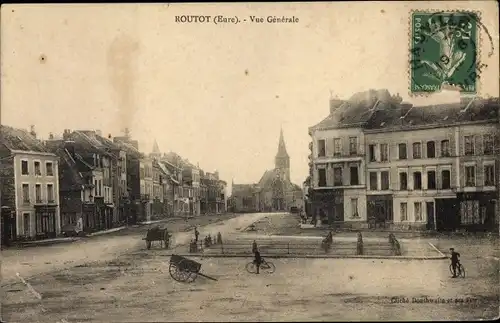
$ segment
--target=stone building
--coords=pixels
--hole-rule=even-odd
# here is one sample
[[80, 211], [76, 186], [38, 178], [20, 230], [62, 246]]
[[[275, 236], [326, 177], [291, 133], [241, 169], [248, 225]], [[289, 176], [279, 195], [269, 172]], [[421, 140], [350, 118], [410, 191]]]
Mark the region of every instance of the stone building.
[[[400, 98], [391, 96], [387, 90], [370, 91], [355, 94], [350, 100], [332, 100], [330, 114], [324, 121], [311, 129], [312, 140], [311, 173], [308, 198], [313, 216], [321, 216], [321, 210], [329, 215], [321, 220], [331, 225], [358, 227], [381, 226], [390, 228], [447, 231], [461, 229], [476, 231], [490, 230], [498, 226], [498, 217], [495, 213], [498, 208], [497, 175], [498, 155], [493, 154], [498, 144], [498, 99], [464, 99], [460, 102], [428, 106], [415, 106], [401, 102]], [[352, 179], [352, 163], [358, 163], [359, 179], [358, 186], [352, 187], [355, 183], [347, 179], [337, 165], [343, 154], [337, 152], [342, 145], [345, 137], [349, 137], [349, 148], [355, 136], [360, 144], [359, 156], [352, 156], [350, 147], [347, 161]], [[343, 216], [329, 216], [338, 209], [343, 210]], [[332, 197], [322, 197], [328, 191]]]
[[265, 171], [258, 183], [248, 185], [242, 184], [233, 185], [231, 203], [232, 206], [236, 212], [267, 211], [288, 211], [292, 207], [304, 207], [302, 188], [290, 181], [290, 158], [287, 152], [282, 128], [280, 134], [277, 153], [275, 157], [275, 165], [274, 169]]
[[18, 239], [37, 239], [52, 238], [58, 235], [61, 229], [61, 223], [59, 203], [59, 175], [58, 168], [59, 158], [48, 150], [37, 138], [33, 126], [31, 132], [2, 125], [0, 125], [0, 145], [1, 195], [2, 245]]

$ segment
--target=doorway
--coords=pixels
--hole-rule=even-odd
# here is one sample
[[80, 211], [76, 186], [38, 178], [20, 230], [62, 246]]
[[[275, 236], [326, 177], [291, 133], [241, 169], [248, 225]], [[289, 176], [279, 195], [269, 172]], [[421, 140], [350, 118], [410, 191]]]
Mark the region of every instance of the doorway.
[[427, 230], [435, 230], [436, 228], [435, 219], [435, 215], [434, 202], [426, 202], [427, 218]]
[[1, 235], [1, 247], [10, 246], [12, 242], [16, 239], [17, 232], [16, 225], [16, 217], [12, 213], [10, 208], [1, 208], [1, 226], [2, 230]]

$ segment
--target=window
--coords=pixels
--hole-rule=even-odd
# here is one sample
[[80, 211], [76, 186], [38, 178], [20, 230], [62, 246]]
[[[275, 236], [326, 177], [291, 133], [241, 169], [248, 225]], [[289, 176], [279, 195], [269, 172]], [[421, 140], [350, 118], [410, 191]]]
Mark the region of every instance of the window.
[[334, 156], [340, 156], [341, 154], [342, 148], [341, 143], [341, 139], [339, 138], [335, 138], [334, 141]]
[[466, 136], [464, 137], [465, 151], [465, 155], [474, 155], [474, 147], [473, 136]]
[[466, 201], [461, 201], [460, 206], [460, 216], [461, 224], [483, 224], [485, 217], [486, 213], [480, 214], [480, 206], [478, 200], [464, 200]]
[[422, 215], [422, 206], [421, 202], [414, 202], [414, 213], [415, 221], [421, 221], [423, 220]]
[[427, 174], [427, 189], [432, 190], [436, 189], [436, 172], [434, 171], [428, 171]]
[[50, 204], [50, 202], [54, 202], [54, 191], [53, 184], [47, 184], [47, 200]]
[[24, 203], [30, 203], [29, 184], [22, 184], [22, 188], [23, 200]]
[[414, 183], [413, 188], [416, 190], [421, 190], [422, 188], [422, 179], [421, 172], [414, 172], [413, 175]]
[[36, 184], [35, 187], [35, 195], [36, 203], [41, 203], [42, 201], [42, 195], [41, 186], [40, 184]]
[[421, 143], [413, 143], [413, 158], [416, 159], [420, 159], [422, 157], [421, 154]]
[[402, 172], [400, 173], [399, 174], [400, 190], [407, 190], [408, 188], [408, 177], [406, 172]]
[[475, 166], [466, 166], [465, 169], [466, 181], [465, 186], [468, 187], [472, 187], [476, 186], [475, 177]]
[[356, 198], [351, 198], [351, 202], [352, 216], [353, 218], [358, 217], [359, 217], [358, 210], [358, 199]]
[[342, 186], [343, 184], [343, 179], [342, 168], [340, 167], [334, 167], [334, 186]]
[[37, 176], [41, 175], [41, 168], [40, 163], [39, 161], [35, 161], [34, 164], [34, 169], [35, 175], [39, 175]]
[[350, 184], [353, 185], [359, 185], [358, 167], [356, 166], [351, 166], [350, 169]]
[[484, 154], [487, 155], [492, 155], [494, 150], [494, 144], [493, 135], [489, 134], [483, 136], [483, 142]]
[[46, 162], [46, 176], [51, 176], [55, 175], [53, 173], [53, 163], [51, 162]]
[[383, 161], [388, 161], [389, 152], [389, 148], [388, 144], [380, 144], [380, 160]]
[[441, 175], [441, 179], [442, 183], [441, 188], [444, 189], [450, 189], [451, 187], [451, 174], [450, 170], [442, 170]]
[[406, 221], [408, 220], [407, 209], [407, 203], [405, 202], [401, 202], [400, 205], [400, 217], [401, 221]]
[[370, 162], [372, 162], [376, 161], [375, 150], [375, 145], [369, 145], [369, 158]]
[[387, 171], [382, 171], [381, 174], [381, 190], [389, 190], [389, 172]]
[[326, 144], [325, 140], [321, 139], [323, 140], [318, 140], [318, 157], [325, 157], [326, 155]]
[[375, 172], [370, 172], [369, 174], [370, 190], [376, 190], [378, 189], [377, 180], [377, 173]]
[[435, 142], [433, 141], [428, 141], [427, 144], [427, 158], [435, 158], [436, 154], [435, 149]]
[[406, 144], [402, 143], [401, 142], [398, 146], [399, 152], [399, 159], [407, 159], [407, 149]]
[[28, 162], [29, 161], [23, 160], [21, 162], [21, 167], [22, 175], [29, 175]]
[[441, 156], [444, 157], [450, 157], [450, 141], [448, 140], [442, 140], [441, 143]]
[[26, 236], [30, 236], [30, 213], [23, 213], [23, 221], [24, 235]]
[[350, 137], [349, 140], [349, 149], [350, 155], [357, 155], [358, 149], [357, 145], [358, 147], [357, 141], [357, 137]]
[[326, 187], [326, 169], [318, 169], [318, 186], [321, 187]]
[[484, 185], [487, 186], [495, 186], [495, 182], [494, 165], [485, 165], [484, 168]]

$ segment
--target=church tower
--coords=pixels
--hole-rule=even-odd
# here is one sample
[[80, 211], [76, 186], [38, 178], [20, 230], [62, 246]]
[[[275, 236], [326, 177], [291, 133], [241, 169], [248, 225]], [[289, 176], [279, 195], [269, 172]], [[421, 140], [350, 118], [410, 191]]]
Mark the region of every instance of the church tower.
[[280, 177], [284, 180], [286, 181], [290, 181], [290, 158], [287, 152], [285, 142], [284, 140], [283, 129], [281, 128], [279, 140], [278, 150], [277, 154], [275, 158], [275, 169], [280, 173]]
[[153, 158], [161, 159], [161, 153], [157, 142], [155, 139], [153, 146], [152, 153], [149, 155]]

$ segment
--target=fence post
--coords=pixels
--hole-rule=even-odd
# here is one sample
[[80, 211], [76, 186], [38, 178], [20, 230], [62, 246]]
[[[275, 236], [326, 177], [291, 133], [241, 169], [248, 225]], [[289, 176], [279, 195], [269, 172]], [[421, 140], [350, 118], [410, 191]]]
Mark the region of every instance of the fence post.
[[290, 254], [290, 244], [288, 241], [288, 254]]

